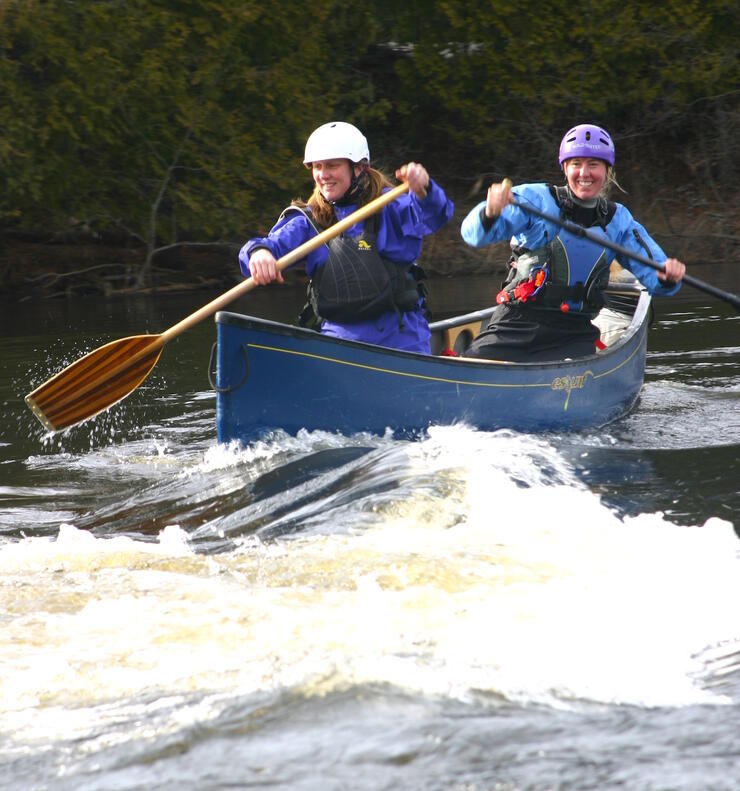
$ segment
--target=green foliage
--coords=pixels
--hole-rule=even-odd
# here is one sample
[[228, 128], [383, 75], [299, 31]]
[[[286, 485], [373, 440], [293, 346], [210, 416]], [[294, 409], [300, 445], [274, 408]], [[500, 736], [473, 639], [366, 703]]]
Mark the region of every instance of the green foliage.
[[554, 178], [556, 148], [562, 132], [574, 123], [592, 119], [614, 132], [619, 157], [645, 155], [661, 162], [669, 140], [683, 167], [700, 167], [716, 178], [737, 178], [738, 76], [738, 5], [724, 0], [687, 0], [653, 4], [611, 0], [563, 3], [558, 0], [379, 0], [375, 4], [314, 0], [311, 4], [258, 0], [102, 0], [86, 2], [9, 0], [0, 3], [0, 227], [63, 233], [75, 228], [142, 241], [150, 251], [186, 240], [240, 240], [267, 228], [286, 201], [310, 191], [310, 178], [299, 162], [306, 137], [317, 124], [339, 118], [357, 123], [368, 136], [374, 163], [391, 170], [411, 158], [424, 162], [448, 186], [461, 189], [483, 174]]
[[303, 34], [307, 26], [320, 23], [328, 10], [283, 4], [130, 0], [99, 3], [15, 3], [4, 8], [1, 38], [4, 121], [0, 136], [4, 210], [16, 206], [26, 227], [64, 227], [79, 221], [99, 230], [121, 229], [145, 241], [152, 235], [151, 212], [157, 211], [156, 235], [163, 243], [183, 237], [219, 238], [245, 229], [245, 220], [303, 179], [297, 153], [315, 118], [322, 116], [326, 95], [317, 73], [298, 64], [322, 60], [322, 41]]
[[398, 105], [405, 127], [421, 138], [424, 129], [431, 150], [445, 150], [445, 143], [461, 153], [460, 163], [473, 159], [490, 163], [497, 172], [506, 172], [506, 161], [528, 163], [536, 175], [542, 166], [553, 168], [556, 144], [567, 127], [586, 120], [600, 122], [612, 130], [617, 140], [671, 127], [684, 133], [695, 128], [698, 118], [689, 116], [691, 105], [733, 91], [736, 108], [738, 92], [738, 5], [721, 0], [649, 4], [618, 0], [563, 3], [557, 0], [451, 0], [433, 3], [409, 3], [409, 20], [421, 18], [413, 57], [398, 61], [402, 94], [415, 100]]

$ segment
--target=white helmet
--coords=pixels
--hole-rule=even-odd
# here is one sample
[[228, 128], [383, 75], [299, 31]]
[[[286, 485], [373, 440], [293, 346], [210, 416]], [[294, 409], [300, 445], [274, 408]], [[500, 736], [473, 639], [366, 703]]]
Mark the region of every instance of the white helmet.
[[348, 159], [355, 164], [364, 160], [369, 163], [370, 159], [368, 144], [364, 135], [354, 125], [344, 122], [329, 122], [315, 129], [307, 140], [305, 149], [304, 164], [308, 166], [313, 162], [334, 159]]

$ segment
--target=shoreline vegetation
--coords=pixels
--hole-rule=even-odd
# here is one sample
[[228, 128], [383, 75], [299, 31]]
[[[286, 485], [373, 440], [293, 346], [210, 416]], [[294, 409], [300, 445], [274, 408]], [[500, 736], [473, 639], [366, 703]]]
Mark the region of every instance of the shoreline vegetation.
[[[109, 297], [139, 294], [187, 292], [200, 289], [225, 291], [241, 280], [237, 257], [241, 245], [237, 242], [185, 244], [157, 253], [151, 262], [147, 284], [138, 284], [138, 276], [147, 253], [143, 245], [115, 244], [86, 239], [59, 240], [0, 234], [0, 288], [4, 296], [19, 301], [93, 295]], [[740, 238], [740, 216], [735, 212], [707, 207], [700, 212], [688, 212], [668, 218], [660, 211], [647, 218], [638, 211], [633, 211], [670, 256], [681, 258], [698, 277], [711, 280], [711, 268], [726, 270], [722, 274], [732, 282]], [[508, 258], [508, 243], [502, 243], [481, 249], [468, 248], [459, 236], [460, 222], [473, 203], [462, 210], [458, 209], [447, 227], [426, 239], [419, 262], [430, 278], [437, 278], [504, 273]], [[304, 278], [297, 268], [288, 273], [291, 280]], [[736, 278], [740, 282], [740, 266]]]
[[432, 278], [503, 271], [509, 253], [505, 243], [474, 251], [460, 240], [459, 224], [493, 181], [563, 183], [555, 152], [565, 131], [577, 123], [597, 123], [609, 130], [615, 142], [617, 179], [625, 190], [610, 197], [625, 204], [669, 255], [683, 259], [691, 271], [710, 265], [735, 269], [740, 236], [740, 60], [738, 56], [739, 4], [716, 0], [695, 4], [628, 4], [614, 0], [544, 5], [537, 0], [475, 5], [466, 0], [440, 2], [310, 3], [208, 1], [187, 3], [128, 0], [124, 3], [3, 2], [0, 8], [0, 292], [10, 300], [229, 287], [240, 280], [236, 253], [245, 240], [266, 233], [284, 206], [313, 189], [301, 155], [309, 132], [329, 120], [346, 120], [358, 126], [369, 140], [372, 164], [388, 174], [407, 161], [421, 162], [456, 204], [455, 216], [445, 228], [426, 239], [419, 262]]

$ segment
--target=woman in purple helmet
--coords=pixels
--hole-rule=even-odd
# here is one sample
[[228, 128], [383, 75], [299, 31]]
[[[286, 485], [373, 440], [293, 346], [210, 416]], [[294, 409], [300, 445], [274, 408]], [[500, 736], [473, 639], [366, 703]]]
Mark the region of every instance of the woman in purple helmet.
[[603, 304], [603, 290], [608, 281], [610, 264], [615, 255], [608, 249], [563, 230], [557, 224], [538, 218], [511, 203], [513, 194], [522, 203], [591, 229], [591, 234], [602, 234], [604, 238], [665, 265], [662, 273], [618, 254], [617, 262], [633, 273], [651, 294], [668, 296], [677, 292], [686, 269], [682, 262], [669, 258], [623, 205], [606, 199], [609, 188], [614, 182], [615, 147], [608, 133], [598, 125], [582, 124], [569, 129], [560, 143], [559, 160], [567, 184], [560, 186], [538, 183], [513, 186], [508, 180], [490, 185], [485, 199], [467, 215], [460, 230], [465, 243], [476, 247], [509, 239], [512, 251], [508, 276], [496, 298], [497, 304], [487, 328], [473, 342], [465, 356], [516, 361], [549, 360], [578, 357], [593, 353], [600, 330], [591, 322]]

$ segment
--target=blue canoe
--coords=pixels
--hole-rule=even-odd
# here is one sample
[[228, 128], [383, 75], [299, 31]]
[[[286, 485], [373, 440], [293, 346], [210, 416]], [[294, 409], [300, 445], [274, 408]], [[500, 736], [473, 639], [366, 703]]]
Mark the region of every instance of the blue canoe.
[[219, 442], [252, 440], [276, 428], [295, 435], [300, 429], [331, 431], [349, 435], [359, 432], [383, 434], [390, 428], [397, 436], [414, 436], [432, 425], [464, 423], [485, 430], [505, 428], [529, 432], [578, 430], [604, 425], [628, 413], [638, 398], [644, 377], [650, 297], [643, 289], [632, 286], [612, 295], [610, 312], [622, 319], [601, 329], [607, 348], [585, 358], [545, 363], [516, 363], [474, 360], [440, 354], [444, 348], [463, 349], [490, 310], [432, 324], [432, 355], [403, 352], [367, 344], [325, 337], [315, 331], [225, 311], [216, 313], [217, 335], [208, 375], [217, 394], [217, 432]]

